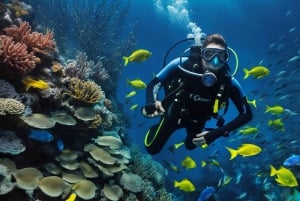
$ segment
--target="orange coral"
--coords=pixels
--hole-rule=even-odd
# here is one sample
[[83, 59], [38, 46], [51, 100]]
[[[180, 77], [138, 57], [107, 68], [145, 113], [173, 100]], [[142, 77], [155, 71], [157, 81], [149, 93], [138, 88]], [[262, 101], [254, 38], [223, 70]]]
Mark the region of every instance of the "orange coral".
[[27, 46], [24, 44], [19, 42], [15, 43], [12, 38], [4, 35], [3, 34], [0, 38], [1, 48], [2, 55], [1, 56], [3, 59], [3, 63], [10, 67], [15, 68], [18, 72], [25, 73], [26, 73], [32, 70], [36, 67], [35, 58], [34, 54], [31, 51], [30, 54], [27, 50]]

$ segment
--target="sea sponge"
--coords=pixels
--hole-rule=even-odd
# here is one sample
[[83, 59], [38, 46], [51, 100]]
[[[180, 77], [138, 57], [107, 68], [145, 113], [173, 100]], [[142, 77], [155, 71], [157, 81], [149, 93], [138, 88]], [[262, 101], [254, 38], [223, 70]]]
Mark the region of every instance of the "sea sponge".
[[0, 115], [5, 115], [9, 114], [14, 115], [19, 115], [23, 114], [25, 109], [25, 105], [19, 101], [15, 100], [16, 99], [6, 98], [0, 98]]
[[101, 86], [97, 85], [95, 82], [91, 81], [86, 81], [76, 78], [71, 78], [69, 83], [67, 92], [65, 93], [74, 99], [79, 101], [83, 103], [94, 104], [99, 102], [103, 99], [105, 95], [103, 90], [102, 90]]

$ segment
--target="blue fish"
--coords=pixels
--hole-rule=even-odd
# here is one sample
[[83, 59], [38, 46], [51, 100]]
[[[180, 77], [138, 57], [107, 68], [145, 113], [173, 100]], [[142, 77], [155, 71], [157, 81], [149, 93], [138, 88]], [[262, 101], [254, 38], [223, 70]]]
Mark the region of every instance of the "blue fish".
[[203, 190], [202, 191], [198, 199], [198, 201], [205, 201], [209, 199], [215, 191], [215, 188], [213, 187], [208, 186]]
[[297, 155], [293, 154], [293, 155], [286, 159], [283, 163], [284, 166], [300, 166], [300, 155]]
[[31, 129], [30, 134], [29, 132], [28, 138], [42, 143], [51, 142], [54, 138], [52, 134], [46, 131], [42, 130], [37, 130]]

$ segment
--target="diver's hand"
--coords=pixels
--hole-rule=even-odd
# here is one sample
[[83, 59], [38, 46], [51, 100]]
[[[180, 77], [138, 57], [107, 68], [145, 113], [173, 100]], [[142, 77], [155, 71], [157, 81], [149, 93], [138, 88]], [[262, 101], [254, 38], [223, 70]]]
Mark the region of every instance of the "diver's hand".
[[162, 105], [161, 101], [156, 101], [155, 103], [146, 105], [146, 106], [142, 108], [142, 114], [146, 117], [155, 117], [163, 115], [165, 112], [165, 110]]
[[193, 138], [192, 142], [197, 146], [201, 147], [202, 146], [206, 144], [207, 144], [205, 137], [210, 131], [203, 131], [203, 132], [196, 134], [195, 138]]
[[196, 137], [192, 140], [195, 145], [197, 146], [208, 145], [218, 138], [222, 136], [227, 136], [223, 134], [222, 130], [218, 129], [214, 129], [216, 130], [208, 131], [204, 131], [198, 134], [196, 134]]

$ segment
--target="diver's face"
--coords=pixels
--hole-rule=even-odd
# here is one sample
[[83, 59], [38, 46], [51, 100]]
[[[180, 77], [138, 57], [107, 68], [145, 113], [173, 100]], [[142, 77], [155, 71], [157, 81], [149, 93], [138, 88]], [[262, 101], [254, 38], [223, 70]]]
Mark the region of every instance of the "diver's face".
[[[219, 56], [216, 54], [212, 57], [209, 62], [206, 58], [206, 60], [202, 58], [203, 66], [211, 70], [217, 70], [222, 67], [225, 63], [226, 62], [220, 61], [220, 60]], [[221, 50], [219, 51], [225, 50], [225, 48], [219, 44], [211, 43], [212, 44], [208, 44], [204, 49], [215, 49], [216, 51]], [[208, 52], [208, 54], [215, 54], [212, 52], [213, 53]], [[207, 55], [209, 56], [211, 55]]]

